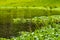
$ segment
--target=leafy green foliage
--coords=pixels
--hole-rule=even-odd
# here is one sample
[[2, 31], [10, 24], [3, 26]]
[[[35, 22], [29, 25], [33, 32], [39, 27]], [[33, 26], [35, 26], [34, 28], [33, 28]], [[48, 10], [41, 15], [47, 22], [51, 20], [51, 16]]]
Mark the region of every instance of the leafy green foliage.
[[[12, 36], [18, 36], [20, 31], [28, 31], [28, 32], [32, 32], [35, 31], [37, 29], [43, 28], [45, 26], [51, 25], [52, 27], [56, 27], [55, 24], [59, 24], [60, 22], [59, 20], [60, 20], [60, 16], [58, 15], [57, 14], [60, 14], [60, 11], [57, 11], [52, 9], [50, 10], [50, 9], [47, 9], [47, 10], [43, 8], [43, 9], [40, 9], [38, 8], [39, 9], [21, 8], [21, 9], [17, 9], [17, 8], [16, 9], [2, 9], [0, 10], [0, 31], [1, 33], [0, 33], [0, 37], [4, 37], [4, 38], [11, 38]], [[55, 16], [49, 16], [49, 15], [55, 15]], [[43, 15], [45, 15], [44, 17]], [[33, 14], [33, 13], [35, 13]], [[56, 14], [57, 13], [57, 14]], [[57, 15], [57, 16], [56, 15]], [[41, 16], [41, 17], [40, 17]]]
[[[16, 37], [14, 37], [8, 40], [60, 40], [60, 25], [59, 24], [55, 24], [56, 27], [51, 28], [53, 27], [50, 25], [44, 27], [40, 29], [38, 29], [33, 32], [23, 32], [25, 31], [19, 32], [22, 34], [20, 36]], [[5, 38], [0, 38], [1, 40], [5, 39], [6, 40]]]
[[[2, 19], [1, 20], [2, 23], [5, 23], [1, 25], [1, 30], [0, 31], [1, 33], [0, 33], [0, 37], [7, 37], [8, 38], [12, 36], [16, 36], [19, 35], [19, 33], [20, 31], [27, 31], [28, 32], [30, 31], [31, 32], [35, 31], [36, 29], [40, 29], [44, 27], [47, 27], [48, 29], [49, 25], [51, 25], [52, 28], [56, 28], [59, 27], [59, 24], [60, 24], [60, 15], [58, 15], [56, 16], [55, 14], [54, 16], [41, 16], [41, 17], [34, 17], [30, 19], [30, 18], [24, 18], [22, 19], [22, 18], [12, 18], [11, 21], [10, 18], [8, 17], [9, 19], [5, 19], [2, 21]], [[10, 20], [5, 22], [5, 20]], [[4, 18], [4, 17], [3, 18]], [[14, 19], [14, 20], [13, 19]], [[4, 21], [4, 22], [3, 21]], [[10, 21], [10, 22], [9, 21]], [[10, 23], [10, 24], [9, 24]]]

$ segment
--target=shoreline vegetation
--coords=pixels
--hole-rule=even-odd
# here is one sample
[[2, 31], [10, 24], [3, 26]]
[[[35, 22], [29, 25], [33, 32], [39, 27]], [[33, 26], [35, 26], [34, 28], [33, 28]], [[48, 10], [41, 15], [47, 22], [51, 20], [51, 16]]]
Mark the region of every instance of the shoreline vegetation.
[[[28, 23], [31, 21], [34, 23], [38, 25], [36, 27], [40, 27], [37, 29], [36, 30], [34, 28], [32, 30], [35, 30], [35, 31], [32, 32], [23, 31], [19, 32], [19, 35], [17, 37], [11, 36], [12, 38], [10, 38], [9, 40], [30, 40], [31, 39], [32, 40], [32, 39], [35, 40], [36, 37], [37, 40], [45, 40], [46, 38], [47, 40], [51, 39], [51, 40], [55, 40], [56, 39], [56, 40], [59, 40], [60, 39], [60, 15], [52, 15], [52, 16], [40, 16], [40, 17], [35, 17], [31, 19], [24, 19], [22, 20], [19, 18], [14, 19], [15, 22], [14, 23], [15, 25], [12, 30], [11, 29], [10, 30], [8, 29], [10, 31], [11, 30], [11, 31], [13, 31], [13, 34], [17, 32], [14, 32], [15, 31], [16, 31], [14, 28], [16, 27], [17, 30], [17, 28], [19, 23], [19, 27], [20, 27], [20, 24], [22, 22], [22, 23], [26, 23], [25, 25], [26, 25], [26, 26], [23, 26], [23, 24], [22, 24], [23, 27], [25, 27], [29, 25], [27, 23]], [[2, 40], [4, 39], [4, 40], [8, 40], [8, 39], [5, 38], [0, 38]], [[39, 26], [42, 23], [43, 25]], [[7, 37], [9, 36], [6, 33]], [[31, 26], [30, 24], [31, 28], [34, 26]], [[18, 28], [18, 30], [20, 30], [20, 28]], [[24, 30], [25, 28], [22, 28]], [[27, 29], [30, 30], [28, 28], [26, 28]], [[42, 28], [40, 28], [41, 26]], [[4, 30], [4, 31], [7, 32]], [[13, 21], [12, 21], [13, 22]], [[40, 29], [39, 29], [40, 28]], [[14, 29], [14, 30], [13, 29]], [[12, 32], [11, 32], [12, 33]], [[20, 36], [19, 36], [20, 35]]]
[[4, 15], [10, 14], [10, 16], [20, 17], [24, 17], [27, 18], [25, 17], [29, 18], [37, 16], [45, 16], [56, 15], [60, 15], [60, 8], [53, 8], [47, 7], [49, 8], [41, 7], [0, 7], [0, 13], [1, 15], [6, 14]]
[[0, 40], [60, 40], [60, 0], [0, 0]]

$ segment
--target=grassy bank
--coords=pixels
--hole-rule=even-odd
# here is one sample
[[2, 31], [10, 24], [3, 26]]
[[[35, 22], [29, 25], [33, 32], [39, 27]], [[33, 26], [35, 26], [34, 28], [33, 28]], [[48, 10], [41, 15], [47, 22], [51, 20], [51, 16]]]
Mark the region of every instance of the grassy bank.
[[4, 8], [2, 8], [4, 7], [0, 8], [0, 15], [4, 16], [5, 14], [6, 16], [9, 15], [14, 18], [20, 17], [18, 18], [22, 17], [25, 18], [29, 18], [30, 17], [31, 18], [37, 16], [43, 16], [56, 15], [60, 15], [60, 11], [59, 8], [54, 8], [50, 9], [48, 6], [48, 8], [42, 7], [20, 7], [22, 8], [18, 7], [12, 7], [8, 8], [10, 7], [6, 8], [8, 7]]
[[0, 6], [4, 6], [5, 7], [10, 6], [14, 6], [27, 7], [38, 7], [43, 6], [48, 7], [49, 6], [56, 7], [54, 6], [60, 7], [60, 3], [59, 5], [60, 1], [60, 0], [0, 0]]

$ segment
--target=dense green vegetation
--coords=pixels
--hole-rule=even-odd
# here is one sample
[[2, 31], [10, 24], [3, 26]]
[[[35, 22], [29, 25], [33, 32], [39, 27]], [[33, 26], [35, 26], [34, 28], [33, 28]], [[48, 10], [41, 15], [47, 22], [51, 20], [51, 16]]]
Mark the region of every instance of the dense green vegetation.
[[[30, 26], [32, 28], [34, 27], [35, 29], [34, 29], [35, 31], [32, 32], [33, 29], [29, 33], [28, 30], [26, 31], [26, 29], [28, 29], [28, 28], [26, 28], [26, 29], [25, 28], [22, 28], [24, 30], [25, 29], [25, 31], [21, 31], [19, 33], [20, 36], [17, 37], [14, 37], [12, 36], [12, 38], [10, 40], [15, 40], [16, 39], [16, 40], [32, 40], [33, 39], [33, 40], [60, 40], [60, 15], [53, 15], [53, 16], [41, 16], [41, 17], [34, 17], [34, 18], [32, 18], [32, 19], [27, 21], [27, 19], [24, 20], [22, 20], [23, 21], [23, 24], [27, 25], [27, 26], [24, 26], [24, 27]], [[27, 25], [27, 23], [26, 22], [31, 22], [32, 21], [32, 23], [35, 23], [36, 25], [35, 24], [36, 28], [34, 26]], [[15, 21], [14, 23], [16, 23], [16, 25], [22, 22], [20, 20], [17, 20], [18, 21], [14, 20]], [[0, 38], [0, 40], [7, 40], [6, 38]], [[21, 26], [20, 24], [19, 26]], [[41, 24], [43, 24], [41, 25]], [[16, 18], [17, 19], [17, 18]], [[26, 24], [25, 23], [26, 23]], [[23, 25], [22, 25], [23, 26]], [[18, 27], [18, 26], [17, 26]], [[20, 29], [20, 28], [19, 28]], [[15, 31], [15, 30], [14, 30]]]
[[[57, 24], [58, 26], [57, 27], [59, 26], [60, 23], [60, 15], [54, 15], [54, 16], [41, 16], [41, 17], [33, 17], [33, 18], [12, 18], [13, 19], [9, 18], [9, 16], [7, 17], [7, 16], [5, 16], [3, 17], [3, 20], [2, 19], [0, 21], [2, 21], [0, 22], [1, 25], [0, 26], [1, 29], [0, 30], [1, 33], [0, 33], [0, 37], [6, 37], [6, 38], [10, 38], [11, 36], [16, 36], [19, 35], [19, 33], [20, 31], [32, 32], [35, 31], [36, 29], [41, 29], [42, 28], [43, 29], [43, 27], [45, 27], [48, 28], [50, 24], [52, 28], [55, 28], [56, 26], [55, 26]], [[4, 17], [6, 17], [5, 19]], [[8, 20], [10, 20], [8, 21]], [[9, 19], [8, 18], [9, 18]], [[4, 21], [5, 20], [5, 21]], [[57, 30], [58, 30], [58, 29]]]
[[0, 0], [0, 40], [60, 40], [60, 0]]

